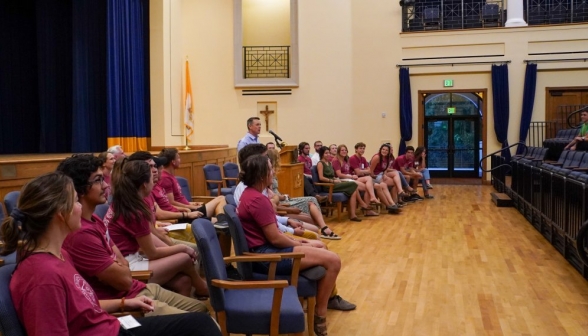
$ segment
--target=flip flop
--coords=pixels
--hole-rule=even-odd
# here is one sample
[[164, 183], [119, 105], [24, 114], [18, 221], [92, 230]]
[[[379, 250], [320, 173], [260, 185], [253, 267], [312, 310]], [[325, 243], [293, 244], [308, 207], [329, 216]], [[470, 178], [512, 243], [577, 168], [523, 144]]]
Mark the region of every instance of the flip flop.
[[374, 216], [378, 216], [380, 215], [375, 212], [371, 212], [373, 213], [365, 213], [364, 216], [367, 217]]
[[357, 217], [352, 217], [354, 218], [350, 218], [350, 221], [359, 222], [363, 221]]

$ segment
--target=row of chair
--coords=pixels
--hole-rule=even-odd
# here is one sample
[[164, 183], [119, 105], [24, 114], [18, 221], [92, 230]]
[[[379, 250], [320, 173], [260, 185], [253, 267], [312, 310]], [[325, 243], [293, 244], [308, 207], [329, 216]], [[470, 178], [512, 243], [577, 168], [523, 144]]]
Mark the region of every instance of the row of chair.
[[578, 132], [579, 132], [577, 128], [573, 128], [569, 129], [564, 129], [557, 131], [555, 138], [545, 139], [543, 142], [543, 147], [549, 149], [549, 159], [556, 160], [560, 155], [568, 143], [573, 140], [575, 136], [577, 136]]
[[[579, 151], [566, 151], [562, 152], [557, 162], [543, 161], [521, 158], [511, 162], [512, 172], [512, 182], [510, 187], [505, 185], [503, 190], [511, 197], [515, 206], [519, 211], [582, 275], [588, 279], [588, 267], [580, 260], [580, 252], [576, 242], [578, 233], [583, 224], [588, 220], [588, 153]], [[492, 166], [495, 167], [504, 162], [500, 156], [492, 159]], [[492, 181], [500, 189], [500, 181]], [[501, 177], [493, 174], [493, 179]]]

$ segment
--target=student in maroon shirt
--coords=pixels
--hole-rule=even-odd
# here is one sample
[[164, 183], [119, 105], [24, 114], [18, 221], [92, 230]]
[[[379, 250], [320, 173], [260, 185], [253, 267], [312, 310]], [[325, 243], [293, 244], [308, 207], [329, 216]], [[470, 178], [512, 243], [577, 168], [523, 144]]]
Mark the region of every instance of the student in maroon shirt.
[[320, 196], [317, 191], [313, 183], [312, 178], [312, 174], [311, 170], [312, 166], [312, 159], [309, 154], [310, 149], [310, 145], [306, 142], [301, 142], [298, 146], [299, 151], [298, 162], [304, 163], [304, 177], [305, 175], [304, 184], [304, 196], [308, 196], [315, 197], [319, 204], [324, 202], [329, 198], [326, 196]]
[[410, 196], [404, 192], [403, 187], [407, 187], [410, 192], [414, 190], [405, 182], [407, 181], [402, 182], [403, 178], [399, 172], [393, 168], [394, 157], [392, 151], [392, 147], [388, 144], [382, 144], [378, 153], [373, 156], [370, 162], [370, 168], [372, 177], [376, 180], [377, 183], [383, 182], [390, 187], [396, 187], [396, 192], [399, 200], [409, 198]]
[[[351, 168], [349, 161], [348, 150], [346, 145], [342, 144], [337, 147], [337, 154], [331, 162], [336, 176], [342, 180], [349, 179], [354, 181], [358, 186], [359, 191], [365, 192], [363, 198], [364, 199], [358, 198], [358, 201], [362, 207], [367, 208], [369, 204], [379, 205], [380, 201], [376, 198], [375, 193], [373, 179], [368, 176], [359, 177]], [[372, 210], [366, 210], [365, 215], [368, 216], [376, 216], [379, 215]]]
[[[318, 281], [315, 322], [314, 331], [318, 336], [326, 335], [327, 330], [326, 321], [327, 306], [330, 294], [334, 286], [341, 267], [341, 261], [338, 255], [328, 250], [311, 246], [307, 240], [296, 240], [285, 235], [280, 232], [276, 223], [276, 216], [270, 201], [262, 192], [272, 181], [272, 170], [271, 163], [265, 155], [254, 155], [241, 163], [242, 171], [242, 182], [249, 187], [241, 194], [238, 210], [238, 215], [243, 227], [249, 249], [253, 252], [260, 253], [301, 252], [305, 254], [300, 263], [301, 270], [320, 265], [326, 268], [326, 276]], [[277, 266], [276, 274], [290, 274], [292, 267], [292, 259], [283, 259]], [[267, 272], [268, 263], [254, 263], [255, 267], [259, 267], [258, 271]]]
[[355, 145], [355, 154], [349, 158], [349, 165], [352, 171], [359, 177], [372, 179], [374, 184], [374, 189], [380, 200], [386, 207], [390, 214], [399, 214], [401, 205], [395, 203], [387, 184], [383, 182], [377, 183], [376, 180], [371, 177], [371, 172], [369, 164], [364, 156], [366, 144], [362, 142], [360, 142]]
[[203, 297], [208, 295], [207, 283], [197, 273], [196, 252], [192, 248], [181, 244], [169, 246], [151, 234], [151, 226], [154, 222], [154, 202], [150, 195], [153, 185], [153, 175], [149, 164], [144, 161], [129, 161], [125, 159], [116, 163], [113, 172], [114, 191], [111, 205], [104, 219], [104, 223], [109, 227], [110, 236], [122, 254], [129, 262], [130, 270], [153, 270], [151, 281], [162, 285], [171, 282], [179, 274], [185, 274], [189, 276], [196, 295]]
[[[82, 224], [80, 229], [69, 234], [64, 242], [63, 247], [70, 255], [74, 265], [84, 278], [91, 285], [99, 299], [120, 299], [124, 297], [129, 298], [144, 295], [152, 299], [155, 309], [151, 314], [159, 315], [184, 313], [189, 311], [200, 312], [206, 312], [207, 308], [202, 302], [161, 288], [158, 284], [150, 283], [146, 285], [139, 281], [133, 279], [127, 261], [110, 238], [108, 229], [99, 217], [93, 214], [97, 204], [105, 204], [105, 192], [108, 188], [101, 168], [102, 162], [99, 158], [88, 155], [75, 155], [61, 162], [56, 170], [72, 178], [79, 200], [82, 205]], [[191, 289], [190, 280], [186, 274], [176, 278], [178, 285], [183, 285], [189, 294]]]
[[[147, 313], [153, 310], [153, 301], [145, 296], [126, 299], [98, 300], [94, 291], [73, 266], [70, 255], [61, 247], [68, 233], [79, 230], [82, 212], [72, 180], [60, 172], [54, 172], [35, 178], [23, 187], [19, 200], [19, 205], [4, 221], [2, 227], [2, 235], [5, 240], [2, 254], [6, 255], [18, 249], [18, 264], [12, 276], [10, 284], [10, 291], [17, 315], [29, 336], [46, 335], [137, 335], [220, 335], [220, 331], [214, 322], [206, 313], [191, 313], [141, 318], [137, 321], [142, 325], [129, 331], [121, 327], [120, 322], [108, 313], [141, 309]], [[25, 244], [17, 248], [20, 234], [24, 234]]]
[[[422, 179], [422, 174], [415, 169], [414, 162], [414, 147], [410, 146], [407, 146], [405, 155], [401, 155], [394, 161], [393, 168], [401, 172], [404, 177], [409, 181], [412, 189], [416, 188], [418, 181]], [[419, 201], [424, 199], [421, 197], [414, 191], [411, 196], [414, 201]], [[429, 195], [426, 186], [423, 186], [425, 191], [425, 195]], [[422, 184], [425, 184], [424, 180]]]
[[175, 177], [175, 169], [179, 168], [181, 163], [181, 158], [177, 149], [173, 148], [165, 148], [160, 152], [159, 157], [165, 158], [167, 161], [161, 173], [161, 177], [158, 183], [165, 191], [171, 205], [186, 208], [203, 213], [204, 217], [210, 218], [216, 215], [217, 221], [214, 227], [221, 228], [228, 228], [228, 221], [224, 211], [224, 207], [226, 203], [225, 197], [221, 195], [204, 204], [197, 202], [191, 202], [185, 198], [181, 191], [181, 188]]

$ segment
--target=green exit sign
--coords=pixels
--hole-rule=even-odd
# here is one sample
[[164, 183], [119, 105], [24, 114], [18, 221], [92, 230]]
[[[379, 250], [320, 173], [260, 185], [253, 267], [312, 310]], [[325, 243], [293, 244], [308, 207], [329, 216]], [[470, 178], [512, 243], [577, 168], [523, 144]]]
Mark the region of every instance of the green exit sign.
[[456, 108], [454, 107], [448, 107], [447, 109], [447, 113], [450, 114], [455, 114]]
[[451, 79], [448, 79], [444, 80], [444, 87], [453, 87], [453, 80]]

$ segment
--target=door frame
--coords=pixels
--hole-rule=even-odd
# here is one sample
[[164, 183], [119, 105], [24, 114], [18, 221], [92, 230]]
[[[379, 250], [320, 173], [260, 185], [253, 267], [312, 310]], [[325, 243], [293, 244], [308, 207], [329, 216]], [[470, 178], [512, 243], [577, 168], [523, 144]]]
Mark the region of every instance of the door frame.
[[[443, 121], [447, 122], [448, 132], [448, 138], [447, 140], [450, 145], [454, 147], [453, 152], [447, 152], [448, 157], [447, 164], [447, 169], [446, 173], [439, 172], [434, 175], [434, 171], [430, 171], [432, 177], [438, 175], [434, 177], [449, 178], [480, 178], [476, 175], [480, 174], [478, 171], [479, 167], [473, 171], [455, 171], [455, 146], [453, 137], [450, 135], [454, 134], [455, 122], [460, 121], [470, 121], [475, 123], [477, 127], [473, 128], [475, 133], [482, 132], [479, 128], [479, 125], [482, 119], [472, 115], [460, 115], [458, 116], [437, 116], [429, 117], [428, 121]], [[476, 145], [481, 140], [481, 134], [478, 134]], [[474, 157], [479, 155], [476, 147], [474, 147], [475, 152]], [[426, 137], [423, 137], [423, 145], [426, 141]], [[481, 157], [473, 164], [477, 165]], [[428, 153], [432, 150], [426, 146]], [[464, 175], [474, 174], [477, 176], [466, 176]], [[422, 124], [425, 126], [424, 129], [426, 129], [426, 124]], [[428, 132], [422, 132], [426, 134]]]
[[[418, 129], [417, 133], [418, 143], [424, 144], [424, 130], [425, 126], [424, 123], [425, 119], [424, 102], [424, 94], [454, 93], [464, 93], [481, 92], [483, 96], [482, 103], [482, 117], [480, 121], [482, 125], [482, 132], [481, 136], [482, 144], [482, 157], [487, 156], [487, 121], [489, 116], [487, 112], [488, 96], [488, 89], [458, 89], [454, 90], [418, 90]], [[490, 173], [482, 173], [482, 179], [483, 183], [490, 183]], [[487, 171], [488, 164], [486, 159], [482, 163], [482, 169]]]

